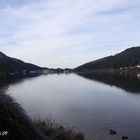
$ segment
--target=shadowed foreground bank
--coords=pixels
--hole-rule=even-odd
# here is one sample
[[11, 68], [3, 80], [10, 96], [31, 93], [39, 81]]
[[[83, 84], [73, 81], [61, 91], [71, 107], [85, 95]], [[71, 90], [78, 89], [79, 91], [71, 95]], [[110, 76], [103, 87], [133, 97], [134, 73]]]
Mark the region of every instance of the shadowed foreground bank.
[[31, 121], [25, 113], [21, 106], [15, 102], [9, 95], [5, 94], [2, 92], [0, 92], [0, 139], [3, 140], [83, 140], [83, 134], [74, 132], [70, 129], [66, 129], [62, 126], [55, 123], [54, 124], [50, 121], [45, 121], [47, 120], [42, 121], [41, 119], [38, 119]]
[[16, 102], [15, 103], [11, 97], [3, 93], [0, 93], [0, 132], [8, 132], [7, 135], [1, 135], [0, 138], [6, 140], [45, 140], [45, 139], [41, 133], [40, 133], [35, 129], [31, 123], [30, 119], [28, 118], [24, 112], [24, 111]]

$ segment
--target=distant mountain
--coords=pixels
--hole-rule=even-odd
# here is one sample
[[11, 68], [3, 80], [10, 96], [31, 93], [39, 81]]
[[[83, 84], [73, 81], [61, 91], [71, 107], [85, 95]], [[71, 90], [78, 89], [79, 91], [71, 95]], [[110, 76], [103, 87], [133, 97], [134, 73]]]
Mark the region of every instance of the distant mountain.
[[84, 64], [74, 69], [74, 71], [91, 71], [112, 69], [125, 69], [129, 68], [140, 67], [140, 47], [134, 47], [127, 49], [124, 51], [113, 56], [110, 56], [100, 59], [87, 63]]
[[35, 71], [40, 71], [48, 68], [43, 68], [35, 65], [33, 64], [27, 63], [15, 58], [10, 57], [1, 52], [0, 53], [0, 73], [3, 73], [1, 74], [6, 73], [6, 74], [9, 73], [20, 73], [24, 71], [24, 72]]

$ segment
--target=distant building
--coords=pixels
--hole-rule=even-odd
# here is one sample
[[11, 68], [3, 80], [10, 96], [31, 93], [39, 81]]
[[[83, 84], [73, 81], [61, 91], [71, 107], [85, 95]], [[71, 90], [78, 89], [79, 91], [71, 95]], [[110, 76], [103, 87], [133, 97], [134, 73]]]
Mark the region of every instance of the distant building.
[[140, 73], [137, 74], [138, 79], [140, 79]]
[[120, 71], [121, 70], [124, 68], [120, 67]]
[[46, 69], [44, 70], [43, 71], [44, 75], [45, 74], [49, 73], [49, 71], [50, 70]]

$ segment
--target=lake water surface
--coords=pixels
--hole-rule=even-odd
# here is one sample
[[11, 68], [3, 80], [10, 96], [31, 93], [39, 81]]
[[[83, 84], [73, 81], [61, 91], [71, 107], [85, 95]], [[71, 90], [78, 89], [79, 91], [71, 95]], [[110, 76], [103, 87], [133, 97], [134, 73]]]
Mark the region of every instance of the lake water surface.
[[[87, 75], [65, 74], [51, 74], [27, 79], [9, 85], [7, 93], [14, 97], [17, 102], [22, 105], [22, 106], [30, 117], [39, 116], [43, 118], [47, 117], [51, 118], [64, 125], [72, 127], [76, 130], [84, 133], [86, 140], [119, 140], [124, 135], [128, 136], [132, 140], [140, 140], [140, 80], [136, 77], [132, 79], [123, 77], [121, 78], [117, 76], [111, 77], [107, 76]], [[109, 134], [109, 129], [113, 129], [117, 131], [117, 135], [113, 136]]]

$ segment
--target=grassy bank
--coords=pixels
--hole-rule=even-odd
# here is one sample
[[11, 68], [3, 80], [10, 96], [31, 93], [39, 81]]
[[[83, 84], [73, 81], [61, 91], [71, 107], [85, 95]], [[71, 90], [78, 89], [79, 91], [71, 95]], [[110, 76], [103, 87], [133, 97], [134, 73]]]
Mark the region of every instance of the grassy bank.
[[8, 131], [7, 132], [9, 133], [6, 135], [2, 135], [0, 136], [2, 139], [11, 140], [45, 140], [45, 137], [38, 131], [33, 126], [30, 119], [27, 116], [24, 111], [19, 104], [16, 103], [10, 96], [3, 93], [0, 93], [0, 132]]
[[34, 127], [36, 128], [46, 136], [52, 139], [53, 140], [84, 140], [84, 135], [82, 133], [78, 133], [74, 132], [75, 131], [71, 128], [69, 127], [65, 128], [67, 127], [64, 128], [61, 124], [59, 124], [56, 122], [52, 120], [46, 118], [45, 120], [39, 119], [41, 118], [37, 118], [33, 120]]
[[10, 96], [6, 94], [1, 91], [0, 94], [0, 139], [5, 140], [82, 140], [84, 139], [82, 134], [73, 132], [70, 128], [68, 129], [56, 123], [46, 119], [46, 120], [37, 119], [33, 120], [29, 119], [25, 112], [20, 105], [15, 102]]

